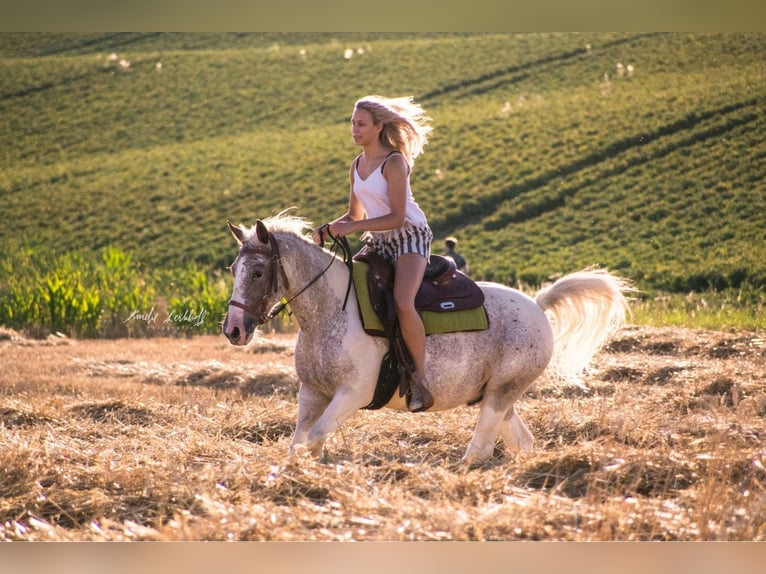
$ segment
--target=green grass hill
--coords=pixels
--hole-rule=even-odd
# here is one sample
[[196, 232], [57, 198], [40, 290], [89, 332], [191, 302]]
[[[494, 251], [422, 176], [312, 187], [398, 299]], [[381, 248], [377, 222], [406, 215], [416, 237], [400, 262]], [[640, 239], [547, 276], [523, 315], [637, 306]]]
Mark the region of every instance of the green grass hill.
[[20, 250], [58, 254], [97, 252], [116, 245], [147, 268], [174, 268], [192, 263], [217, 271], [232, 261], [235, 249], [224, 220], [249, 224], [293, 205], [297, 214], [319, 223], [343, 213], [348, 198], [347, 166], [357, 152], [350, 139], [349, 119], [353, 102], [364, 94], [411, 95], [427, 109], [435, 128], [426, 151], [415, 164], [411, 185], [438, 238], [456, 234], [475, 277], [507, 283], [534, 283], [590, 265], [603, 265], [633, 279], [643, 290], [668, 292], [766, 286], [766, 60], [766, 34], [204, 34], [5, 34], [0, 34], [0, 260]]

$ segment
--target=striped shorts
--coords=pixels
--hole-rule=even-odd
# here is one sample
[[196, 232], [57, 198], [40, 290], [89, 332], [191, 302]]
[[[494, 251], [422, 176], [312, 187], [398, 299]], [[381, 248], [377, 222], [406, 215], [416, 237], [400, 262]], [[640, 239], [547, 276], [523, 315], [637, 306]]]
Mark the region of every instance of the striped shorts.
[[430, 249], [434, 234], [428, 225], [424, 224], [416, 226], [406, 222], [402, 228], [383, 232], [367, 232], [362, 235], [361, 239], [374, 251], [380, 255], [387, 261], [393, 264], [402, 255], [406, 253], [416, 253], [422, 255], [428, 261], [430, 257]]

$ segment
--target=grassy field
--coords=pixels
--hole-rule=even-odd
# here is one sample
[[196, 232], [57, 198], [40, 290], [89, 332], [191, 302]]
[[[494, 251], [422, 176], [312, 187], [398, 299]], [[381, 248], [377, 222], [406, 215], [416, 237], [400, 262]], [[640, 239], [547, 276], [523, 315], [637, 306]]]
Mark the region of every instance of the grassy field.
[[[11, 291], [30, 292], [51, 270], [36, 271], [14, 288], [5, 269], [16, 268], [20, 252], [38, 261], [101, 256], [104, 250], [121, 249], [156, 293], [150, 304], [165, 305], [173, 297], [189, 302], [198, 296], [192, 282], [178, 295], [153, 273], [183, 274], [192, 265], [212, 282], [231, 260], [233, 244], [224, 223], [227, 218], [248, 224], [293, 205], [307, 219], [320, 223], [343, 212], [347, 197], [347, 165], [357, 151], [350, 142], [348, 119], [354, 99], [367, 93], [412, 94], [434, 118], [435, 134], [413, 173], [413, 187], [439, 239], [455, 233], [476, 277], [505, 283], [538, 285], [553, 276], [598, 263], [633, 279], [645, 294], [648, 322], [661, 323], [652, 302], [673, 303], [672, 314], [683, 315], [689, 292], [737, 311], [718, 327], [761, 329], [766, 275], [764, 97], [764, 34], [0, 34], [0, 139], [0, 192], [2, 204], [0, 301], [14, 301]], [[36, 329], [50, 332], [57, 322], [49, 316]], [[104, 334], [106, 320], [94, 330]], [[70, 335], [89, 330], [71, 327]]]
[[459, 462], [476, 421], [477, 407], [417, 415], [395, 411], [361, 411], [329, 438], [325, 461], [286, 457], [295, 422], [297, 381], [292, 363], [293, 335], [269, 335], [247, 348], [234, 348], [222, 337], [74, 341], [59, 337], [38, 341], [4, 330], [0, 344], [3, 371], [0, 389], [0, 540], [138, 540], [405, 541], [409, 540], [726, 541], [766, 539], [766, 455], [762, 446], [766, 432], [766, 342], [756, 336], [674, 328], [626, 327], [595, 360], [585, 381], [590, 391], [541, 384], [520, 399], [518, 410], [537, 438], [534, 451], [516, 455], [497, 448], [492, 460], [479, 468], [464, 468]]

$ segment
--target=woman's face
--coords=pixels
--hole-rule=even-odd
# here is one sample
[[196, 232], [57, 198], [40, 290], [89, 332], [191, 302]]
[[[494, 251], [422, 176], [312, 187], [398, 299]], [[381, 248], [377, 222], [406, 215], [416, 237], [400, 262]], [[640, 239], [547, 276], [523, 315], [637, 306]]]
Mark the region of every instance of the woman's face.
[[366, 146], [373, 142], [377, 139], [382, 128], [382, 124], [375, 124], [372, 115], [369, 111], [362, 109], [355, 109], [352, 116], [351, 123], [352, 136], [355, 144], [361, 146]]

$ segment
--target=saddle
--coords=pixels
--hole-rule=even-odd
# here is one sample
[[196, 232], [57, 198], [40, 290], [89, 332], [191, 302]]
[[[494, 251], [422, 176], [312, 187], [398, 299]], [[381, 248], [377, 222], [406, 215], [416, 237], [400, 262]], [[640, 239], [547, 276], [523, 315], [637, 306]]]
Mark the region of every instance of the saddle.
[[[456, 269], [453, 259], [432, 254], [425, 272], [424, 277], [415, 299], [416, 310], [422, 315], [426, 313], [445, 313], [476, 309], [484, 304], [484, 293], [472, 279]], [[354, 262], [368, 263], [367, 286], [372, 307], [383, 325], [383, 333], [375, 329], [367, 329], [370, 335], [386, 335], [397, 319], [393, 302], [394, 267], [378, 254], [366, 247], [353, 257]]]
[[[365, 409], [377, 409], [387, 404], [398, 386], [400, 396], [409, 395], [412, 374], [415, 370], [414, 365], [400, 332], [393, 297], [394, 267], [378, 254], [366, 247], [353, 257], [353, 261], [366, 263], [369, 267], [366, 280], [371, 305], [382, 325], [382, 330], [364, 327], [368, 334], [387, 337], [389, 344], [389, 350], [384, 357], [373, 401]], [[415, 298], [415, 306], [420, 314], [442, 314], [479, 309], [486, 329], [486, 315], [483, 310], [484, 294], [477, 284], [468, 276], [458, 271], [452, 259], [432, 254], [424, 274], [424, 278]], [[425, 395], [428, 389], [421, 388]]]

